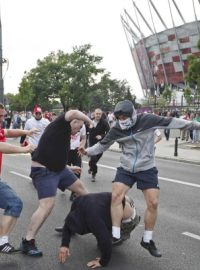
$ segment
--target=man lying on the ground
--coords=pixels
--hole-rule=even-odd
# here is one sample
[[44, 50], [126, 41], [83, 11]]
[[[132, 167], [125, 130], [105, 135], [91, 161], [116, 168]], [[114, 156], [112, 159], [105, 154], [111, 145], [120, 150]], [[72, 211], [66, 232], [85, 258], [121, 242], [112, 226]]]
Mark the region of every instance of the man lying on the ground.
[[[112, 226], [110, 210], [111, 200], [111, 193], [107, 192], [103, 192], [101, 193], [92, 193], [81, 196], [75, 199], [72, 204], [71, 209], [65, 220], [62, 235], [62, 241], [58, 256], [59, 256], [59, 261], [63, 263], [69, 257], [70, 253], [69, 247], [70, 241], [71, 236], [75, 233], [82, 235], [92, 233], [96, 238], [99, 249], [100, 249], [101, 257], [91, 261], [87, 263], [87, 266], [94, 269], [95, 268], [105, 266], [107, 265], [111, 257], [112, 249]], [[132, 201], [127, 195], [122, 202], [123, 208], [122, 232], [122, 237], [124, 241], [128, 239], [132, 230], [139, 224], [140, 218], [137, 214]]]

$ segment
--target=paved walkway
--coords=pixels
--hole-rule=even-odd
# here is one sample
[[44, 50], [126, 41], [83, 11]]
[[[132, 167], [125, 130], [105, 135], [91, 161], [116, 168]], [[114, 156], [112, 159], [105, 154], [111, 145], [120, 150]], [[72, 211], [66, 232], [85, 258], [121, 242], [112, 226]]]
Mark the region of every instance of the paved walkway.
[[[178, 143], [177, 156], [174, 155], [175, 151], [175, 136], [174, 138], [170, 138], [167, 142], [164, 136], [161, 141], [157, 144], [156, 153], [156, 158], [158, 158], [174, 160], [182, 162], [186, 162], [200, 165], [200, 143], [196, 144], [192, 144], [191, 142], [181, 141], [183, 140], [178, 139]], [[110, 148], [111, 151], [121, 151], [119, 147], [118, 143], [114, 143]]]

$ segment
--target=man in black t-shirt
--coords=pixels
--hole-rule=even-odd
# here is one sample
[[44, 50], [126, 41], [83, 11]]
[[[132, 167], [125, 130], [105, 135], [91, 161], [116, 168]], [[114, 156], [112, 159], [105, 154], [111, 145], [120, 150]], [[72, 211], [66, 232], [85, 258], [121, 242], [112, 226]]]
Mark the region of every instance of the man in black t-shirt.
[[35, 244], [35, 236], [46, 219], [50, 214], [54, 206], [57, 189], [58, 188], [62, 190], [68, 189], [74, 192], [79, 196], [88, 193], [82, 182], [77, 177], [70, 169], [66, 167], [68, 157], [68, 153], [70, 149], [70, 140], [71, 134], [75, 134], [80, 130], [84, 123], [93, 124], [89, 117], [77, 110], [70, 110], [56, 119], [47, 126], [32, 157], [31, 174], [32, 182], [38, 193], [39, 205], [37, 209], [32, 215], [25, 239], [22, 239], [21, 250], [26, 255], [37, 257], [42, 256], [42, 251], [38, 250]]

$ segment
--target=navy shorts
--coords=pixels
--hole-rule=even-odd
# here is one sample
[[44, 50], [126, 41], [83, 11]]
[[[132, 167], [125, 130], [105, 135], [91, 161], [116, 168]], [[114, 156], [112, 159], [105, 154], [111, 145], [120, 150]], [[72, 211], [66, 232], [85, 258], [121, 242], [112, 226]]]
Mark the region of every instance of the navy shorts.
[[158, 176], [158, 171], [156, 167], [154, 167], [150, 169], [147, 170], [134, 173], [125, 170], [121, 167], [119, 167], [118, 166], [117, 171], [115, 178], [113, 182], [119, 182], [123, 183], [131, 188], [136, 182], [137, 184], [137, 188], [141, 190], [150, 189], [150, 188], [159, 189]]
[[30, 176], [32, 179], [33, 184], [37, 191], [39, 200], [40, 199], [47, 198], [56, 196], [57, 188], [61, 189], [63, 191], [71, 185], [78, 179], [76, 175], [69, 169], [65, 167], [62, 171], [56, 172], [51, 171], [46, 168], [42, 167], [31, 167], [31, 172]]

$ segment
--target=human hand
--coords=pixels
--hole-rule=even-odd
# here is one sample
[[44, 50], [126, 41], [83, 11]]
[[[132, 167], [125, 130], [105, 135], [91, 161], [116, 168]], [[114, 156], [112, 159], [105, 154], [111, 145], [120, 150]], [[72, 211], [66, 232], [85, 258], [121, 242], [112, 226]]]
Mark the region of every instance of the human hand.
[[60, 246], [58, 256], [59, 262], [63, 263], [67, 260], [70, 255], [69, 248], [67, 247], [63, 247], [65, 246], [61, 247]]
[[98, 268], [103, 266], [99, 263], [100, 259], [99, 257], [97, 258], [96, 259], [91, 261], [87, 263], [87, 266], [93, 269]]
[[76, 174], [81, 174], [82, 169], [78, 166], [69, 166], [70, 169]]
[[22, 148], [24, 151], [24, 153], [32, 153], [36, 148], [36, 146], [34, 145], [29, 144], [27, 145]]
[[97, 140], [101, 140], [102, 138], [102, 136], [101, 135], [97, 135], [96, 138]]
[[86, 155], [87, 153], [86, 149], [83, 147], [79, 147], [78, 150], [78, 155], [83, 156], [81, 155]]
[[35, 134], [40, 133], [40, 130], [36, 128], [34, 128], [30, 129], [27, 133], [27, 135], [31, 137], [34, 133]]

